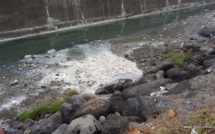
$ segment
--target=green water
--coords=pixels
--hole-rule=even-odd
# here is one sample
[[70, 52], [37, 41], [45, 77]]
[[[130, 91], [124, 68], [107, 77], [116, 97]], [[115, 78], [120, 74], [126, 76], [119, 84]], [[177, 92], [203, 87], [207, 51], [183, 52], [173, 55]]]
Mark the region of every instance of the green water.
[[32, 38], [22, 39], [5, 43], [0, 43], [0, 65], [12, 63], [18, 60], [23, 58], [26, 54], [37, 54], [44, 53], [48, 50], [53, 48], [58, 50], [70, 47], [75, 44], [81, 44], [87, 41], [92, 41], [102, 39], [108, 39], [113, 38], [117, 36], [125, 36], [135, 34], [147, 34], [153, 31], [156, 31], [156, 29], [165, 24], [170, 23], [176, 20], [181, 20], [193, 15], [200, 14], [204, 9], [213, 10], [215, 9], [215, 3], [210, 5], [204, 6], [202, 7], [185, 9], [171, 12], [162, 13], [154, 15], [142, 17], [137, 19], [131, 19], [123, 21], [118, 22], [114, 22], [110, 24], [102, 25], [93, 27], [83, 28], [76, 30], [46, 35], [47, 36], [40, 36]]

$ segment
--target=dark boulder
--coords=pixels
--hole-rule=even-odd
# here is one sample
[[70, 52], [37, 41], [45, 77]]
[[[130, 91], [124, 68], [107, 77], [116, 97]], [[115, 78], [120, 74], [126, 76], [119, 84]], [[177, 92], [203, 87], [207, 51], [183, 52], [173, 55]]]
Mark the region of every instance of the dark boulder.
[[148, 72], [151, 73], [155, 73], [159, 71], [159, 70], [163, 70], [165, 72], [170, 69], [174, 67], [174, 65], [172, 61], [164, 61], [157, 66], [153, 68]]
[[140, 97], [128, 98], [130, 99], [126, 100], [126, 103], [122, 111], [122, 115], [125, 116], [137, 116], [143, 121], [145, 121], [150, 118], [154, 118], [159, 114], [159, 110], [156, 108], [155, 104], [156, 104], [154, 100], [155, 98], [147, 96], [138, 96]]
[[188, 91], [193, 91], [191, 89], [191, 85], [190, 80], [185, 80], [179, 83], [172, 89], [167, 93], [167, 95], [176, 94], [183, 93], [181, 92]]
[[73, 117], [75, 113], [78, 109], [81, 106], [86, 102], [85, 99], [84, 100], [81, 96], [77, 95], [75, 95], [70, 97], [69, 97], [65, 103], [63, 103], [60, 109], [61, 114], [64, 122], [66, 123], [70, 123], [73, 119]]
[[129, 125], [127, 124], [129, 123], [127, 118], [126, 117], [118, 116], [120, 115], [111, 114], [107, 116], [106, 120], [103, 125], [102, 134], [125, 134], [128, 130]]
[[205, 72], [199, 68], [193, 65], [190, 65], [186, 66], [182, 69], [186, 71], [186, 78], [189, 79], [193, 77], [197, 77], [196, 76], [205, 74]]
[[37, 122], [30, 127], [29, 130], [31, 130], [31, 134], [50, 134], [54, 131], [63, 123], [60, 112], [58, 112], [56, 113], [49, 118], [47, 119], [42, 119]]
[[179, 68], [171, 68], [173, 69], [169, 69], [166, 73], [168, 79], [169, 78], [173, 80], [174, 82], [178, 82], [186, 79], [186, 71], [183, 70]]
[[117, 80], [116, 80], [107, 85], [104, 85], [106, 86], [100, 88], [96, 90], [95, 94], [99, 95], [104, 94], [111, 94], [115, 92], [116, 91], [122, 91], [127, 88], [132, 86], [133, 84], [132, 80], [130, 79], [119, 79]]
[[92, 115], [98, 119], [99, 119], [100, 116], [106, 116], [112, 112], [113, 110], [112, 106], [110, 102], [110, 101], [102, 99], [92, 99], [90, 100], [80, 107], [79, 108], [76, 112], [74, 116], [74, 118], [76, 118], [86, 115], [90, 114], [91, 115]]
[[165, 86], [167, 84], [172, 82], [172, 80], [170, 79], [160, 79], [162, 80], [158, 80], [143, 84], [132, 87], [131, 87], [127, 89], [122, 92], [122, 96], [125, 100], [129, 98], [140, 96], [149, 96], [151, 92], [158, 91], [160, 86]]
[[206, 56], [213, 55], [215, 54], [215, 50], [213, 48], [209, 48], [206, 52], [205, 54]]
[[124, 99], [122, 98], [124, 97], [122, 97], [120, 92], [115, 92], [109, 99], [109, 100], [113, 106], [114, 111], [120, 113], [121, 115], [122, 111], [123, 106], [124, 108], [125, 103]]
[[204, 68], [207, 68], [215, 65], [215, 58], [210, 60], [205, 60], [203, 64]]
[[64, 134], [101, 134], [102, 127], [100, 123], [94, 116], [90, 115], [87, 115], [80, 117], [72, 121], [68, 126], [66, 130], [66, 133]]
[[202, 28], [199, 32], [199, 35], [203, 37], [211, 37], [212, 35], [211, 31], [206, 27]]
[[60, 126], [53, 132], [50, 134], [65, 134], [66, 132], [66, 130], [68, 126], [68, 124], [63, 124]]

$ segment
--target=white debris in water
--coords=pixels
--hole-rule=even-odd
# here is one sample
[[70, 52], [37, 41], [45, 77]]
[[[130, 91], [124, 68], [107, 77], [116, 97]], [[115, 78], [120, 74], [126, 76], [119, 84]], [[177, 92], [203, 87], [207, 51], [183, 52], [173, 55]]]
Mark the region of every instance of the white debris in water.
[[[67, 61], [65, 57], [68, 57], [70, 51], [67, 49], [56, 52], [56, 55], [50, 59], [46, 61], [42, 61], [43, 63], [48, 62], [46, 63], [58, 64], [59, 68], [41, 68], [37, 70], [45, 77], [38, 83], [41, 85], [49, 85], [53, 82], [60, 82], [64, 83], [63, 89], [67, 89], [69, 88], [78, 90], [84, 92], [94, 92], [101, 84], [105, 84], [115, 80], [116, 79], [125, 78], [129, 78], [134, 80], [140, 77], [143, 72], [137, 68], [135, 63], [128, 60], [122, 57], [118, 57], [118, 56], [113, 54], [109, 49], [110, 44], [106, 44], [93, 46], [89, 44], [81, 45], [77, 47], [82, 51], [82, 52], [86, 58], [79, 60], [75, 60]], [[98, 49], [94, 49], [95, 46]], [[45, 60], [42, 57], [41, 60]]]
[[55, 49], [51, 49], [46, 52], [49, 54], [56, 52], [55, 51]]
[[26, 99], [28, 98], [25, 96], [17, 96], [19, 97], [15, 97], [8, 100], [4, 103], [1, 105], [0, 106], [0, 111], [4, 109], [8, 109], [15, 106], [19, 104]]

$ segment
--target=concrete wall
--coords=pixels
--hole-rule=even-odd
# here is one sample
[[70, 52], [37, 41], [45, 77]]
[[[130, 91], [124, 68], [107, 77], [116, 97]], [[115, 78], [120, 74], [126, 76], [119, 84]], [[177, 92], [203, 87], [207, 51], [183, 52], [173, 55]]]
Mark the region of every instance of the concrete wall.
[[0, 0], [0, 32], [4, 32], [8, 31], [34, 27], [39, 26], [47, 26], [45, 27], [57, 26], [61, 27], [93, 22], [108, 19], [123, 17], [126, 15], [133, 15], [142, 13], [146, 13], [155, 10], [159, 10], [167, 6], [170, 6], [184, 4], [195, 2], [214, 2], [214, 0]]

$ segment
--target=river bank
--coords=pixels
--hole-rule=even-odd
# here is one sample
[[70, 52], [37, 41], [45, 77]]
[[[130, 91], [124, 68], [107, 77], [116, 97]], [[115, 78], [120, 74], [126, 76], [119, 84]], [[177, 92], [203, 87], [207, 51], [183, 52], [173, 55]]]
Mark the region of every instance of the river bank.
[[[204, 16], [197, 16], [191, 17], [186, 20], [166, 25], [159, 30], [150, 32], [152, 33], [143, 36], [120, 37], [107, 41], [97, 41], [78, 46], [71, 49], [65, 49], [57, 52], [53, 49], [44, 54], [34, 55], [26, 55], [24, 59], [19, 62], [18, 66], [21, 71], [25, 72], [25, 76], [19, 73], [15, 76], [10, 77], [5, 75], [1, 76], [1, 82], [6, 85], [1, 85], [1, 89], [6, 89], [10, 88], [11, 92], [6, 94], [18, 94], [23, 90], [25, 95], [27, 94], [30, 99], [24, 97], [16, 98], [14, 103], [10, 103], [10, 106], [14, 106], [20, 102], [26, 99], [21, 105], [17, 105], [14, 111], [11, 109], [4, 109], [6, 108], [11, 108], [5, 103], [1, 117], [5, 117], [4, 122], [11, 122], [10, 118], [16, 116], [18, 110], [19, 113], [21, 107], [36, 104], [35, 101], [43, 98], [50, 99], [50, 98], [55, 99], [60, 96], [60, 92], [69, 89], [73, 89], [77, 86], [81, 86], [79, 92], [86, 88], [93, 87], [88, 91], [92, 93], [97, 88], [110, 82], [115, 79], [124, 78], [135, 80], [142, 75], [141, 68], [145, 72], [154, 65], [158, 65], [161, 63], [162, 55], [167, 52], [173, 50], [178, 50], [178, 47], [182, 45], [185, 41], [189, 43], [194, 43], [194, 42], [206, 45], [206, 43], [210, 41], [198, 35], [198, 32], [204, 25], [212, 29], [214, 25], [214, 12], [210, 13], [206, 10]], [[164, 44], [170, 45], [170, 50], [166, 51], [168, 47]], [[15, 127], [17, 123], [13, 121], [12, 125]], [[122, 57], [123, 55], [130, 60], [129, 61]], [[136, 68], [136, 64], [131, 61], [136, 62], [139, 69]], [[149, 67], [148, 63], [152, 64]], [[210, 76], [213, 77], [213, 72]], [[7, 95], [3, 93], [2, 96]], [[148, 43], [151, 46], [147, 46]], [[6, 100], [6, 101], [10, 102], [12, 101]], [[7, 114], [11, 112], [11, 115]]]

